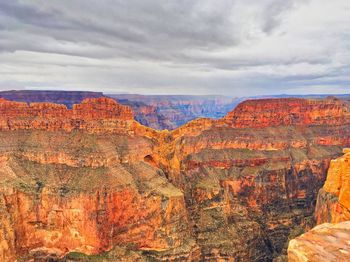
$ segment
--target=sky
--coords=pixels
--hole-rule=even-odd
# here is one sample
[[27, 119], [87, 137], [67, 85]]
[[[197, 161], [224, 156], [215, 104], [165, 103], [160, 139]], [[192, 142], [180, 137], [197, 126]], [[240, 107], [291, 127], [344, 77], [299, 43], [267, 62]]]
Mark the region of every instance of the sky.
[[166, 94], [214, 94], [238, 96], [281, 94], [350, 93], [350, 0], [156, 0], [49, 0], [0, 0], [0, 90], [21, 89], [87, 90], [111, 93]]

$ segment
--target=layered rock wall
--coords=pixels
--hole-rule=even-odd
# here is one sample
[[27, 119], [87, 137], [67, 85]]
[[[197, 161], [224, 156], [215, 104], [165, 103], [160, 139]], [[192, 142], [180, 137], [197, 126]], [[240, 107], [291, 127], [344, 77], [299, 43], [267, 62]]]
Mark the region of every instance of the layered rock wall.
[[336, 223], [350, 220], [350, 149], [344, 149], [343, 151], [344, 155], [341, 157], [331, 161], [330, 167], [327, 175], [327, 179], [322, 189], [319, 191], [315, 213], [317, 224], [326, 223], [324, 222]]
[[285, 99], [272, 99], [248, 100], [243, 102], [234, 110], [225, 117], [226, 122], [236, 128], [258, 128], [271, 126], [290, 125], [320, 125], [324, 124], [329, 125], [343, 125], [345, 118], [349, 124], [349, 112], [344, 103], [339, 100], [330, 99], [320, 100], [311, 100], [292, 98], [294, 99], [287, 98]]
[[201, 246], [204, 260], [236, 259], [246, 261], [268, 261], [286, 252], [288, 240], [296, 234], [310, 229], [314, 224], [313, 216], [317, 194], [324, 182], [331, 158], [341, 155], [342, 145], [348, 145], [350, 141], [349, 118], [347, 106], [341, 101], [329, 99], [325, 101], [319, 100], [308, 101], [301, 99], [269, 99], [244, 102], [221, 120], [201, 119], [191, 122], [171, 132], [167, 138], [168, 142], [159, 150], [161, 162], [169, 180], [184, 191], [187, 207], [189, 211], [197, 242]]
[[77, 129], [87, 130], [91, 132], [128, 132], [128, 128], [129, 122], [133, 120], [133, 114], [131, 109], [126, 106], [120, 105], [112, 99], [106, 98], [87, 98], [80, 104], [74, 105], [72, 109], [68, 109], [65, 105], [54, 104], [50, 103], [33, 103], [29, 104], [21, 102], [16, 102], [10, 101], [0, 98], [0, 130], [13, 130], [30, 129], [34, 130], [37, 129], [53, 131], [63, 130], [70, 131]]

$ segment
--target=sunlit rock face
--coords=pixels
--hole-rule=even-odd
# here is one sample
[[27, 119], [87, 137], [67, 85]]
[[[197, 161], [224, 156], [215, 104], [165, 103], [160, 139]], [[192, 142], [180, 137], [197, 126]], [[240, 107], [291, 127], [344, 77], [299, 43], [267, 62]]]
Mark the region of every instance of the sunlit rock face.
[[349, 243], [350, 239], [350, 221], [346, 222], [343, 222], [336, 224], [325, 223], [317, 226], [308, 232], [295, 239], [290, 242], [288, 250], [288, 262], [322, 262], [339, 261], [343, 262], [350, 261], [350, 247]]
[[[198, 249], [191, 235], [183, 193], [168, 182], [162, 171], [143, 162], [140, 155], [148, 155], [153, 146], [152, 141], [143, 137], [133, 138], [122, 136], [106, 139], [104, 135], [93, 135], [79, 132], [63, 133], [38, 130], [29, 132], [20, 130], [5, 134], [1, 132], [2, 154], [0, 174], [1, 208], [6, 211], [2, 215], [3, 245], [3, 261], [12, 261], [16, 257], [25, 256], [39, 250], [56, 250], [58, 257], [72, 251], [77, 251], [87, 254], [94, 254], [109, 250], [114, 246], [132, 244], [136, 249], [156, 252], [168, 252], [174, 257], [182, 257], [186, 259], [192, 256], [193, 250]], [[176, 249], [183, 251], [178, 255]]]
[[133, 119], [133, 114], [131, 109], [126, 106], [120, 105], [112, 99], [106, 98], [88, 98], [82, 101], [82, 103], [74, 105], [72, 109], [69, 109], [64, 105], [48, 103], [33, 103], [29, 104], [22, 102], [13, 102], [0, 97], [0, 130], [13, 130], [38, 129], [51, 131], [60, 130], [71, 131], [75, 129], [83, 129], [92, 132], [100, 132], [98, 131], [109, 132], [117, 131], [125, 132], [127, 124]]
[[274, 99], [248, 100], [242, 103], [234, 110], [225, 117], [225, 120], [234, 127], [249, 127], [254, 128], [285, 125], [322, 125], [324, 124], [329, 125], [333, 124], [335, 125], [344, 124], [344, 119], [348, 123], [349, 121], [348, 117], [349, 112], [343, 101], [334, 99], [316, 100], [312, 100], [293, 98], [284, 98], [282, 99]]
[[111, 249], [115, 246], [131, 245], [134, 249], [149, 253], [148, 257], [160, 257], [171, 260], [180, 259], [189, 260], [200, 255], [199, 249], [194, 240], [188, 219], [183, 193], [166, 179], [164, 172], [144, 161], [145, 157], [151, 155], [157, 142], [152, 137], [154, 133], [134, 122], [132, 112], [128, 107], [119, 105], [112, 99], [99, 98], [86, 100], [70, 109], [62, 105], [44, 103], [30, 104], [1, 100], [0, 107], [2, 122], [0, 136], [0, 192], [1, 224], [0, 255], [1, 261], [13, 261], [20, 258], [27, 259], [40, 257], [44, 253], [49, 253], [59, 259], [69, 252], [79, 252], [87, 254], [98, 254]]
[[[312, 227], [316, 196], [325, 180], [330, 160], [341, 155], [342, 147], [350, 144], [349, 118], [347, 105], [337, 100], [257, 100], [253, 118], [248, 117], [253, 102], [243, 103], [225, 117], [218, 120], [203, 118], [192, 121], [173, 131], [157, 131], [142, 125], [133, 120], [132, 109], [107, 98], [90, 98], [68, 109], [62, 105], [44, 103], [30, 104], [0, 100], [0, 211], [0, 248], [0, 257], [5, 261], [14, 261], [19, 258], [36, 259], [48, 254], [58, 260], [67, 258], [74, 252], [89, 254], [105, 254], [105, 260], [116, 261], [120, 258], [159, 261], [270, 261], [281, 254], [286, 253], [287, 241], [298, 232]], [[293, 121], [285, 120], [292, 107], [300, 108], [294, 112]], [[336, 120], [331, 119], [333, 112]]]
[[322, 189], [319, 191], [315, 213], [317, 224], [328, 222], [335, 223], [350, 220], [350, 149], [344, 149], [343, 151], [344, 155], [343, 156], [331, 161], [330, 167], [327, 175], [327, 179]]

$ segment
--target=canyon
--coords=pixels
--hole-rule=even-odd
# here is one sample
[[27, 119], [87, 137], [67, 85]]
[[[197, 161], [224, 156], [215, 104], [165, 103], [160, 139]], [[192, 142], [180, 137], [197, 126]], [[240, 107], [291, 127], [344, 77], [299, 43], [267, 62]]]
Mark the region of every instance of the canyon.
[[207, 96], [193, 95], [146, 95], [124, 94], [107, 94], [107, 96], [116, 99], [119, 103], [131, 106], [135, 114], [135, 120], [142, 124], [158, 130], [165, 130], [163, 129], [173, 130], [193, 120], [201, 117], [205, 117], [217, 119], [223, 117], [237, 105], [242, 99], [233, 97], [208, 95]]
[[81, 103], [86, 98], [96, 98], [107, 97], [112, 98], [122, 105], [126, 105], [132, 108], [135, 120], [140, 123], [151, 128], [161, 130], [167, 129], [172, 130], [190, 121], [200, 117], [219, 118], [223, 117], [237, 105], [243, 98], [236, 98], [224, 96], [176, 95], [152, 95], [120, 94], [111, 94], [99, 92], [75, 91], [58, 91], [36, 90], [12, 90], [8, 91], [0, 91], [0, 98], [2, 98], [13, 101], [30, 103], [37, 102], [57, 103], [66, 105], [70, 109], [75, 104]]
[[[314, 211], [321, 210], [316, 203], [317, 195], [325, 181], [328, 168], [336, 165], [332, 159], [341, 156], [343, 147], [350, 146], [350, 107], [348, 102], [334, 98], [322, 99], [289, 98], [248, 100], [241, 103], [232, 111], [219, 119], [201, 118], [189, 122], [173, 130], [156, 130], [138, 123], [131, 108], [106, 97], [84, 99], [71, 107], [49, 103], [30, 103], [0, 100], [0, 142], [0, 261], [82, 261], [94, 258], [104, 261], [281, 261], [286, 258], [288, 241], [315, 226]], [[328, 182], [328, 194], [338, 189], [340, 181], [336, 179]], [[319, 220], [329, 217], [320, 213]], [[335, 202], [330, 198], [329, 207]]]

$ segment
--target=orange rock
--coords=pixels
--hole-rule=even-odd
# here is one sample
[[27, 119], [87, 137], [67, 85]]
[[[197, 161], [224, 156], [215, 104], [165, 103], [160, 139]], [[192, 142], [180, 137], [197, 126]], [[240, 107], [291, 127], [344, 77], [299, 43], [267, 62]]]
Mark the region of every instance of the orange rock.
[[342, 151], [346, 154], [343, 156], [331, 161], [327, 176], [323, 189], [319, 192], [317, 204], [315, 212], [315, 216], [318, 224], [326, 222], [339, 222], [343, 221], [350, 220], [350, 154], [349, 149], [345, 149]]
[[103, 97], [101, 98], [87, 98], [83, 100], [81, 104], [74, 105], [72, 110], [63, 105], [48, 103], [34, 103], [28, 104], [20, 102], [16, 102], [8, 101], [4, 99], [0, 98], [0, 130], [6, 130], [37, 129], [53, 131], [62, 130], [67, 131], [71, 131], [75, 129], [82, 129], [92, 133], [103, 132], [120, 132], [124, 133], [130, 131], [130, 123], [133, 119], [133, 114], [131, 109], [126, 106], [120, 105], [113, 99]]
[[288, 249], [288, 262], [319, 262], [342, 261], [350, 261], [350, 248], [349, 244], [350, 234], [350, 222], [344, 222], [337, 224], [332, 224], [326, 223], [318, 226], [297, 238], [290, 241]]
[[284, 99], [270, 99], [248, 100], [241, 103], [231, 112], [225, 117], [225, 121], [231, 126], [239, 128], [258, 128], [270, 126], [291, 125], [302, 125], [325, 124], [344, 124], [344, 120], [349, 121], [349, 114], [341, 101], [329, 99], [323, 100], [309, 100], [294, 98], [286, 98]]

